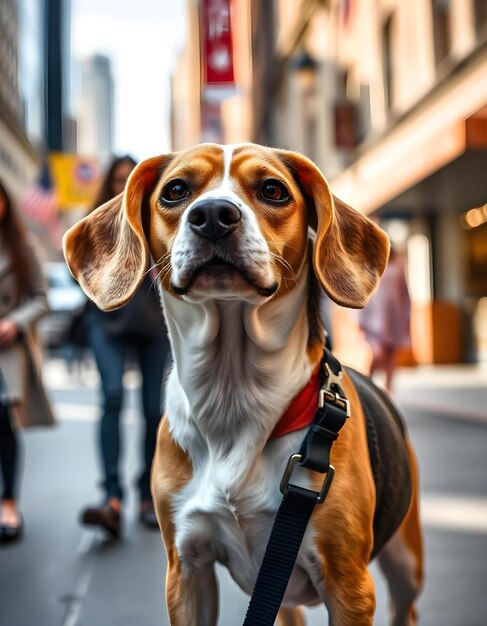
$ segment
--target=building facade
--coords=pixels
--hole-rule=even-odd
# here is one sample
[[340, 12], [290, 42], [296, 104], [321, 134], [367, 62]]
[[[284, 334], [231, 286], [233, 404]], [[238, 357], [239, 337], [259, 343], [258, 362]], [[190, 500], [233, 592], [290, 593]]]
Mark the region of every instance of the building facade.
[[60, 151], [73, 149], [73, 131], [74, 121], [69, 114], [70, 0], [3, 0], [0, 4], [0, 175], [15, 198], [19, 198], [36, 177], [43, 157], [50, 150]]
[[[4, 0], [0, 6], [0, 172], [0, 177], [13, 195], [18, 198], [35, 175], [38, 167], [38, 152], [27, 136], [27, 129], [31, 120], [30, 115], [33, 110], [29, 105], [31, 101], [23, 90], [28, 75], [31, 69], [24, 61], [26, 57], [23, 55], [29, 42], [38, 42], [42, 34], [42, 18], [40, 22], [41, 26], [21, 20], [27, 12], [27, 3], [23, 4], [18, 0]], [[36, 79], [38, 75], [35, 70], [31, 74]], [[43, 95], [41, 91], [37, 99]], [[36, 124], [32, 118], [34, 129]], [[42, 57], [39, 50], [38, 57]]]
[[487, 290], [487, 229], [485, 208], [487, 189], [482, 177], [487, 164], [487, 2], [475, 0], [416, 0], [412, 2], [355, 0], [346, 16], [340, 3], [333, 3], [327, 16], [336, 27], [330, 41], [337, 88], [333, 121], [335, 140], [340, 137], [340, 121], [336, 116], [337, 108], [345, 103], [354, 113], [353, 122], [347, 129], [352, 138], [348, 147], [343, 139], [340, 145], [341, 163], [332, 177], [333, 190], [351, 204], [381, 220], [397, 244], [405, 248], [413, 307], [413, 340], [415, 357], [420, 363], [470, 361], [483, 358], [486, 321], [482, 309]]
[[[298, 150], [312, 158], [325, 174], [337, 196], [379, 222], [387, 229], [395, 246], [405, 255], [412, 306], [412, 353], [406, 358], [421, 363], [448, 363], [480, 360], [487, 355], [487, 186], [483, 179], [487, 164], [487, 0], [287, 0], [239, 2], [230, 2], [234, 18], [246, 4], [247, 19], [238, 23], [239, 36], [233, 43], [236, 67], [247, 68], [248, 74], [236, 71], [236, 95], [223, 103], [220, 111], [224, 142], [247, 140]], [[200, 67], [198, 46], [194, 47], [191, 65], [177, 79], [191, 81], [191, 68]], [[197, 123], [194, 132], [185, 138], [184, 145], [202, 140]], [[348, 329], [354, 324], [354, 316], [341, 311]], [[195, 20], [200, 2], [188, 2]], [[192, 106], [199, 107], [197, 94]]]

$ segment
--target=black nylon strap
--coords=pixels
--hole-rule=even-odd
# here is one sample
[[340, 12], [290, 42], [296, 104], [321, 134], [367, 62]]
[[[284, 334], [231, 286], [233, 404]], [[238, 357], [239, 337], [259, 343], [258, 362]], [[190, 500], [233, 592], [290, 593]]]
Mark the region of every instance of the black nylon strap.
[[[290, 483], [276, 516], [247, 612], [243, 626], [273, 626], [288, 584], [307, 525], [318, 499], [318, 492], [304, 489]], [[322, 473], [327, 473], [330, 467], [330, 456], [331, 448], [347, 418], [347, 410], [340, 406], [327, 402], [317, 412], [303, 442], [299, 453], [302, 457], [299, 463], [304, 467]], [[337, 378], [341, 371], [341, 364], [326, 347], [323, 356], [323, 369], [327, 364]], [[335, 383], [336, 391], [344, 398], [343, 390]]]
[[327, 473], [330, 463], [330, 456], [331, 448], [347, 418], [346, 411], [330, 404], [326, 404], [323, 408], [319, 409], [316, 415], [314, 422], [308, 431], [301, 447], [300, 452], [303, 458], [300, 462], [301, 465], [309, 469], [323, 473]]
[[284, 496], [276, 517], [246, 616], [243, 626], [273, 626], [288, 584], [307, 525], [317, 500], [318, 493], [293, 485], [289, 485], [288, 493]]

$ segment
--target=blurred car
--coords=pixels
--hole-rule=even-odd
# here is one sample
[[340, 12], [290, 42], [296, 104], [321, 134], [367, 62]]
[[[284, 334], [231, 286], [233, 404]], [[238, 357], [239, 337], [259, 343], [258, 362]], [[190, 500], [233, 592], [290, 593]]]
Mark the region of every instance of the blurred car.
[[64, 262], [50, 262], [45, 264], [43, 270], [48, 283], [48, 300], [51, 312], [39, 321], [38, 332], [43, 345], [49, 348], [60, 348], [67, 340], [70, 327], [76, 315], [80, 313], [86, 303], [86, 296], [72, 277]]

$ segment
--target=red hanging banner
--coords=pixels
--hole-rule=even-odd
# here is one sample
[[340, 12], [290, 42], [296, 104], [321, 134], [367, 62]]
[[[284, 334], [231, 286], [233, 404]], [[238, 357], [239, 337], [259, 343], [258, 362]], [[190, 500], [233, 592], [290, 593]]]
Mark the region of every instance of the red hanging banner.
[[210, 86], [229, 86], [234, 83], [233, 60], [233, 51], [230, 12], [230, 0], [202, 0], [201, 6], [202, 26], [201, 30], [202, 36], [202, 55], [203, 67], [202, 75], [204, 84]]

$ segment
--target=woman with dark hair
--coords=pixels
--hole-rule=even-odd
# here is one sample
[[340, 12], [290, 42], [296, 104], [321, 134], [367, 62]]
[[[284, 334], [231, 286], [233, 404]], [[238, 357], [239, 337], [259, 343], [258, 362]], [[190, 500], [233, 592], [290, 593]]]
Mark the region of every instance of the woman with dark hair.
[[[119, 474], [119, 462], [121, 442], [120, 415], [124, 393], [123, 377], [127, 356], [135, 356], [142, 374], [142, 399], [145, 422], [145, 431], [143, 447], [143, 469], [138, 482], [140, 498], [140, 520], [148, 527], [157, 527], [157, 521], [153, 507], [150, 490], [150, 473], [155, 446], [157, 428], [162, 414], [161, 393], [164, 368], [170, 349], [158, 296], [147, 268], [146, 277], [131, 302], [116, 311], [103, 313], [92, 302], [87, 305], [86, 320], [89, 339], [100, 375], [103, 399], [103, 410], [99, 430], [99, 441], [103, 473], [104, 500], [100, 506], [89, 507], [82, 512], [81, 520], [84, 525], [100, 526], [116, 538], [120, 537], [123, 490]], [[108, 201], [123, 191], [128, 177], [137, 163], [130, 155], [113, 159], [102, 183], [100, 192], [92, 210]]]
[[22, 519], [17, 506], [18, 439], [15, 426], [50, 425], [55, 421], [41, 380], [39, 352], [34, 327], [38, 319], [48, 312], [48, 307], [45, 283], [36, 257], [27, 242], [24, 230], [5, 188], [0, 182], [0, 465], [3, 482], [3, 493], [0, 505], [0, 545], [20, 538], [22, 533]]
[[128, 155], [118, 157], [114, 157], [108, 167], [103, 179], [96, 199], [88, 213], [92, 212], [96, 208], [110, 200], [123, 191], [128, 177], [137, 164], [134, 158]]

